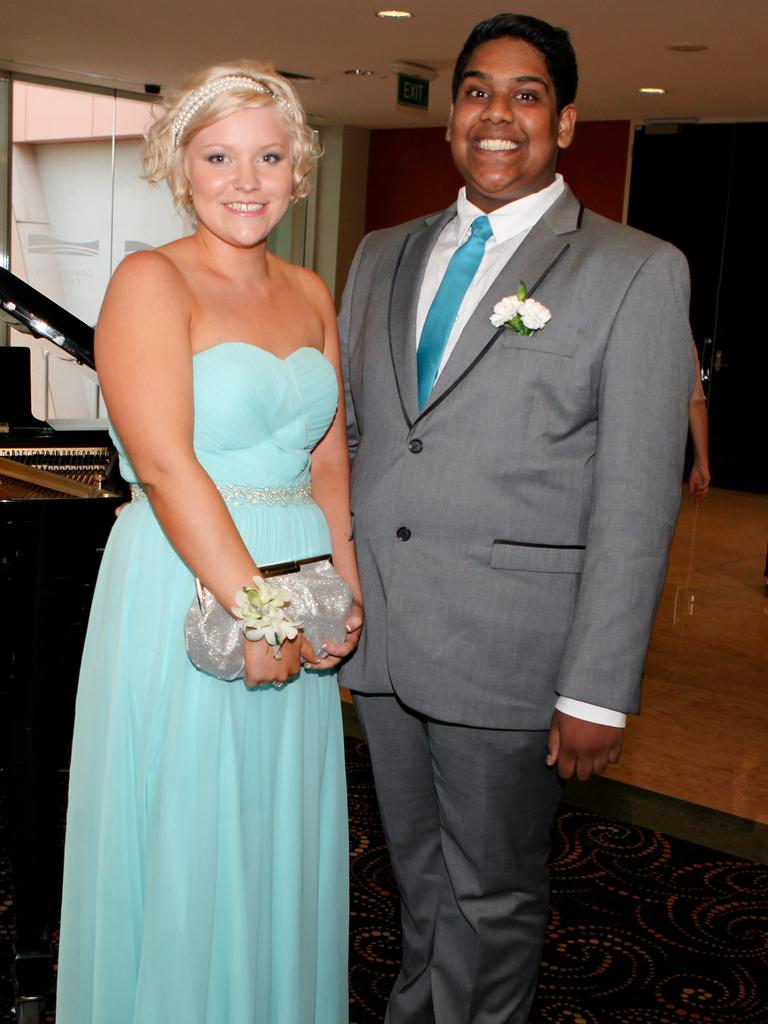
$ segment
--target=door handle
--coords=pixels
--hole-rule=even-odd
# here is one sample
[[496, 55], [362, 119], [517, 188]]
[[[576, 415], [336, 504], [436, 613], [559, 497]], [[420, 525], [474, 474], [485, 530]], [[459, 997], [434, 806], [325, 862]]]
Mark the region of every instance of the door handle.
[[713, 337], [705, 337], [703, 341], [702, 348], [700, 371], [700, 375], [702, 383], [705, 387], [709, 383], [711, 379], [713, 356]]

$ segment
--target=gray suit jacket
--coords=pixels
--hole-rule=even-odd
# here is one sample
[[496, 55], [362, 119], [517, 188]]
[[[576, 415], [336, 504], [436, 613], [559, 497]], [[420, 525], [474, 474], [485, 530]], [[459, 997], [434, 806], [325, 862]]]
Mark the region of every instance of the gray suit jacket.
[[[568, 189], [534, 227], [490, 288], [465, 328], [423, 412], [417, 410], [415, 313], [426, 261], [440, 232], [455, 210], [366, 236], [351, 268], [340, 319], [353, 435], [358, 443], [353, 468], [354, 529], [366, 607], [366, 623], [359, 649], [343, 670], [342, 682], [361, 692], [396, 692], [407, 706], [441, 720], [487, 727], [547, 729], [557, 694], [626, 712], [637, 711], [644, 658], [663, 579], [680, 498], [688, 399], [693, 385], [686, 262], [674, 247], [583, 210]], [[488, 320], [495, 302], [517, 290], [520, 279], [552, 312], [551, 322], [528, 338], [493, 326]]]

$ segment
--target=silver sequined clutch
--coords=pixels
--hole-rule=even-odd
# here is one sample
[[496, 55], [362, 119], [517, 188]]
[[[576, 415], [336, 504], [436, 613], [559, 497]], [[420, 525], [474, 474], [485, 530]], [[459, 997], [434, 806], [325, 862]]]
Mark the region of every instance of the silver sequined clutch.
[[[328, 557], [303, 562], [262, 568], [260, 573], [291, 595], [287, 611], [293, 621], [300, 622], [305, 636], [318, 656], [323, 656], [322, 645], [327, 642], [340, 643], [346, 638], [345, 622], [351, 611], [353, 600], [352, 590], [335, 570]], [[199, 670], [223, 680], [231, 680], [244, 677], [244, 637], [239, 620], [234, 618], [196, 578], [196, 594], [184, 620], [185, 643], [190, 660]]]

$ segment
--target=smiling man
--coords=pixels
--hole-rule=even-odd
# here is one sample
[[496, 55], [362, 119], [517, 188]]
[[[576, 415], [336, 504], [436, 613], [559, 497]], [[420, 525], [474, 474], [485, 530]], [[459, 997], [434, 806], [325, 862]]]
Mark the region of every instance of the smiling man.
[[349, 276], [341, 317], [356, 456], [352, 473], [355, 534], [366, 605], [366, 623], [360, 647], [344, 671], [368, 739], [389, 850], [402, 898], [403, 960], [388, 1008], [388, 1024], [524, 1024], [529, 1018], [546, 922], [548, 837], [558, 797], [558, 776], [585, 779], [619, 759], [626, 713], [637, 713], [644, 658], [678, 510], [688, 399], [693, 384], [686, 261], [671, 246], [585, 211], [556, 172], [557, 153], [571, 143], [575, 127], [576, 59], [567, 33], [529, 16], [502, 14], [475, 27], [457, 60], [447, 138], [465, 183], [454, 206], [438, 215], [370, 235], [362, 242]]

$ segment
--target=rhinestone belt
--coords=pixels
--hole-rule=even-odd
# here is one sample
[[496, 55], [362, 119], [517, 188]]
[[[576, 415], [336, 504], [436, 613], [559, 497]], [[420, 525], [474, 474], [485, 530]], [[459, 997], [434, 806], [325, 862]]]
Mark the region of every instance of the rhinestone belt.
[[[276, 488], [270, 487], [260, 488], [231, 484], [216, 484], [217, 490], [227, 503], [234, 505], [252, 504], [274, 506], [304, 505], [312, 502], [311, 483], [289, 488]], [[143, 486], [135, 483], [130, 483], [131, 501], [148, 501], [147, 494]]]

